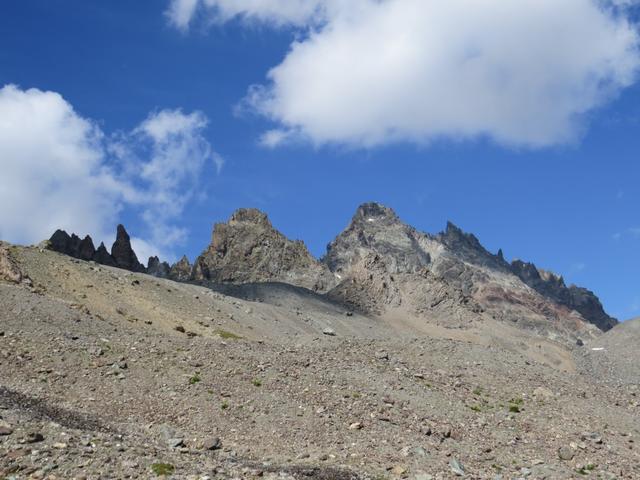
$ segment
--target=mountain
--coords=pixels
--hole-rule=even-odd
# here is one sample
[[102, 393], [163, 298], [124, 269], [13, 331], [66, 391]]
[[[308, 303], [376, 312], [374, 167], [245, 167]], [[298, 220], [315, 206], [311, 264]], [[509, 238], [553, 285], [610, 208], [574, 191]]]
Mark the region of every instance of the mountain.
[[81, 259], [87, 259], [137, 272], [145, 272], [162, 278], [211, 285], [279, 282], [307, 289], [325, 295], [328, 300], [364, 314], [400, 319], [413, 318], [452, 328], [490, 319], [572, 342], [580, 342], [616, 325], [618, 321], [607, 315], [595, 294], [584, 288], [566, 285], [561, 277], [519, 260], [507, 263], [501, 251], [495, 254], [487, 251], [476, 237], [449, 222], [443, 232], [434, 235], [421, 232], [403, 222], [392, 209], [376, 203], [366, 203], [358, 207], [347, 227], [328, 245], [326, 255], [319, 260], [312, 256], [302, 241], [291, 241], [274, 228], [266, 214], [256, 209], [240, 209], [233, 213], [227, 222], [214, 225], [210, 244], [192, 265], [186, 256], [171, 266], [154, 257], [150, 258], [146, 269], [138, 261], [131, 247], [128, 234], [122, 225], [118, 226], [117, 238], [110, 255], [101, 247], [96, 251], [89, 236], [83, 239], [59, 230], [50, 239], [48, 248]]
[[530, 286], [516, 274], [520, 271], [505, 261], [501, 252], [495, 255], [484, 249], [476, 237], [463, 231], [449, 222], [444, 232], [436, 235], [425, 234], [403, 223], [392, 210], [377, 203], [367, 203], [358, 208], [349, 225], [329, 246], [323, 261], [341, 281], [328, 295], [336, 300], [343, 301], [363, 310], [379, 314], [393, 310], [415, 315], [441, 318], [445, 322], [460, 318], [464, 323], [483, 316], [520, 325], [547, 335], [594, 335], [590, 323], [604, 330], [616, 322], [606, 315], [596, 297], [589, 291], [575, 287], [568, 289], [560, 281], [555, 288], [547, 290]]

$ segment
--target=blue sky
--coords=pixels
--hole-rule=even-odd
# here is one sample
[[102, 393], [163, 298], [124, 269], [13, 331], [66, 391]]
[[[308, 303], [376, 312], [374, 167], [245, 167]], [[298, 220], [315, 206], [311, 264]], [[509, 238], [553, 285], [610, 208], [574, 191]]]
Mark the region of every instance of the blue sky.
[[[380, 65], [385, 55], [357, 45], [377, 21], [368, 0], [359, 1], [362, 11], [346, 13], [331, 5], [288, 11], [279, 0], [263, 1], [266, 9], [257, 11], [217, 0], [174, 2], [197, 7], [186, 23], [166, 14], [171, 2], [74, 0], [4, 2], [0, 18], [0, 86], [13, 85], [0, 107], [20, 119], [8, 126], [0, 121], [14, 147], [3, 153], [5, 184], [0, 179], [0, 233], [4, 240], [33, 243], [54, 223], [108, 240], [117, 222], [123, 222], [144, 250], [175, 258], [185, 252], [192, 260], [208, 243], [213, 222], [225, 220], [238, 207], [257, 207], [267, 212], [275, 226], [291, 238], [303, 239], [316, 256], [323, 255], [327, 243], [345, 226], [359, 203], [375, 200], [394, 208], [405, 221], [426, 232], [439, 232], [449, 220], [477, 236], [489, 250], [503, 249], [507, 258], [521, 258], [561, 274], [566, 280], [595, 290], [610, 313], [622, 319], [640, 315], [640, 188], [640, 86], [637, 81], [637, 45], [632, 37], [624, 49], [615, 42], [599, 57], [554, 73], [553, 90], [541, 89], [546, 97], [537, 97], [536, 75], [561, 62], [544, 48], [529, 51], [549, 26], [521, 34], [532, 38], [514, 40], [517, 61], [499, 49], [490, 57], [502, 66], [500, 88], [485, 81], [487, 67], [474, 83], [473, 71], [447, 71], [448, 62], [428, 66], [441, 69], [436, 77], [408, 70], [404, 64]], [[482, 36], [491, 27], [470, 17], [450, 20], [490, 53], [495, 39]], [[594, 21], [591, 36], [606, 40], [611, 33], [590, 0], [571, 0], [580, 16]], [[61, 116], [32, 134], [25, 104]], [[634, 7], [612, 7], [610, 22], [626, 20], [629, 36], [635, 32]], [[72, 174], [49, 181], [62, 170], [60, 161], [93, 165], [82, 175]], [[43, 219], [19, 211], [28, 196], [43, 206]], [[347, 63], [332, 64], [321, 55], [339, 48], [344, 41]], [[416, 49], [421, 58], [438, 50], [418, 35]], [[463, 88], [436, 84], [459, 75], [470, 78]], [[417, 108], [410, 122], [404, 121], [410, 106], [425, 101], [432, 113]], [[598, 82], [577, 87], [582, 69]], [[35, 148], [32, 156], [11, 156], [23, 145]], [[33, 147], [51, 128], [54, 143]], [[612, 71], [592, 72], [605, 61], [618, 66]], [[86, 205], [86, 210], [61, 212], [72, 203]], [[265, 131], [285, 140], [267, 145]], [[350, 70], [350, 60], [366, 74], [360, 78]], [[250, 96], [252, 85], [262, 85], [257, 101]], [[511, 108], [524, 92], [532, 98]], [[300, 47], [293, 55], [290, 46], [296, 38]], [[74, 149], [59, 143], [70, 136]], [[580, 40], [586, 19], [574, 33]], [[400, 46], [398, 56], [415, 53]], [[277, 77], [266, 78], [273, 67], [278, 67]], [[404, 74], [386, 79], [386, 70]], [[469, 58], [483, 57], [471, 47]], [[331, 102], [312, 102], [326, 94]], [[557, 14], [551, 7], [538, 15]], [[514, 88], [513, 98], [500, 89]], [[409, 97], [397, 93], [400, 84]]]

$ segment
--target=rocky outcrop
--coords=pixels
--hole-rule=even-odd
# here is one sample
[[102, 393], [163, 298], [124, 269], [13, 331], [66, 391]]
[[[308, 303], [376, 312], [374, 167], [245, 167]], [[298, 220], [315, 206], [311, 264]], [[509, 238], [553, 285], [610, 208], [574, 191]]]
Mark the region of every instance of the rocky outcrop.
[[505, 261], [501, 249], [495, 256], [485, 249], [475, 235], [463, 232], [462, 230], [451, 222], [447, 222], [446, 230], [437, 235], [436, 239], [445, 246], [447, 250], [455, 254], [455, 256], [466, 262], [494, 269], [505, 271], [509, 271], [509, 264]]
[[130, 238], [123, 225], [117, 225], [117, 234], [115, 242], [112, 246], [111, 253], [116, 267], [136, 272], [144, 272], [145, 268], [139, 261], [131, 246]]
[[27, 277], [24, 277], [21, 270], [18, 265], [12, 257], [8, 246], [0, 242], [0, 280], [18, 284], [22, 282]]
[[75, 234], [69, 235], [63, 230], [57, 230], [49, 240], [49, 249], [83, 260], [93, 260], [96, 252], [92, 239], [88, 235], [82, 240]]
[[170, 272], [170, 265], [166, 262], [161, 262], [157, 256], [153, 256], [148, 259], [147, 270], [147, 274], [161, 278], [169, 278]]
[[214, 226], [210, 245], [195, 261], [192, 278], [197, 281], [207, 281], [217, 283], [241, 283], [274, 281], [283, 282], [317, 291], [325, 291], [335, 284], [334, 277], [326, 266], [315, 259], [309, 252], [302, 241], [291, 241], [273, 227], [266, 214], [254, 209], [238, 209], [231, 217], [227, 223], [219, 223]]
[[103, 242], [101, 242], [98, 248], [95, 253], [93, 260], [98, 263], [109, 266], [116, 266], [115, 260], [113, 258], [109, 253], [106, 248]]
[[186, 256], [183, 256], [180, 260], [171, 267], [169, 273], [169, 278], [173, 280], [180, 281], [188, 281], [192, 279], [192, 271], [193, 267]]
[[130, 238], [123, 226], [119, 225], [117, 229], [117, 237], [110, 254], [102, 242], [96, 250], [93, 241], [88, 235], [82, 240], [74, 233], [70, 235], [65, 230], [57, 230], [46, 243], [46, 248], [81, 260], [94, 261], [100, 264], [117, 267], [136, 272], [146, 272], [145, 267], [139, 263], [130, 243]]
[[512, 271], [526, 284], [544, 296], [564, 306], [581, 314], [586, 320], [595, 325], [601, 330], [607, 331], [617, 325], [618, 321], [606, 313], [600, 301], [594, 293], [584, 288], [573, 285], [567, 287], [562, 277], [538, 268], [534, 264], [515, 259], [511, 265]]
[[376, 203], [367, 203], [359, 206], [348, 227], [327, 246], [327, 253], [322, 260], [329, 268], [333, 272], [340, 276], [344, 274], [354, 265], [371, 254], [384, 257], [389, 273], [405, 273], [416, 272], [429, 265], [431, 261], [430, 255], [422, 244], [426, 237], [406, 224], [402, 223], [393, 210]]

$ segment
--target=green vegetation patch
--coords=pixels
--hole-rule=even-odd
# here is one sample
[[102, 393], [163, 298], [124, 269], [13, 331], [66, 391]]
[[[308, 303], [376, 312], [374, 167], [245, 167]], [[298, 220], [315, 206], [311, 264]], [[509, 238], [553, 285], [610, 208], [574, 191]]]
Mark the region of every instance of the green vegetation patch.
[[223, 339], [235, 340], [239, 340], [243, 339], [243, 337], [228, 331], [220, 329], [219, 329], [214, 332], [214, 333], [218, 335]]
[[151, 466], [152, 471], [157, 475], [160, 476], [164, 476], [171, 475], [175, 471], [175, 467], [171, 464], [167, 463], [156, 463]]

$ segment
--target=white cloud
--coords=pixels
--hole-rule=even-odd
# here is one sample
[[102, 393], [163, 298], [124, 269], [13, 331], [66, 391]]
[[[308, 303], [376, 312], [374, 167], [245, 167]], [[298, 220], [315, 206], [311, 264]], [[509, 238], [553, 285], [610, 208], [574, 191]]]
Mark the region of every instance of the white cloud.
[[634, 3], [626, 0], [446, 0], [359, 0], [355, 1], [201, 0], [198, 6], [218, 21], [239, 18], [302, 28], [283, 61], [268, 72], [268, 84], [250, 89], [247, 101], [253, 108], [280, 125], [263, 136], [262, 143], [269, 146], [298, 137], [317, 144], [336, 143], [365, 148], [396, 141], [423, 143], [440, 138], [467, 139], [487, 137], [501, 144], [534, 148], [574, 142], [583, 132], [588, 115], [635, 81], [640, 61], [637, 29], [628, 22], [626, 8]]
[[90, 234], [95, 241], [111, 242], [117, 218], [123, 209], [128, 208], [143, 221], [149, 233], [144, 239], [134, 237], [143, 261], [152, 253], [172, 257], [171, 248], [184, 239], [187, 232], [175, 224], [195, 193], [206, 165], [210, 161], [219, 169], [222, 165], [222, 158], [214, 152], [203, 134], [208, 119], [200, 112], [186, 114], [178, 110], [165, 110], [151, 114], [132, 132], [107, 136], [91, 121], [80, 116], [58, 93], [41, 91], [36, 89], [24, 90], [10, 85], [0, 89], [0, 155], [2, 170], [0, 177], [0, 238], [16, 243], [35, 243], [50, 236], [57, 227], [80, 234]]
[[195, 14], [199, 1], [200, 0], [172, 0], [170, 5], [166, 12], [165, 12], [171, 24], [176, 27], [182, 30], [187, 30], [192, 18]]
[[178, 110], [164, 110], [152, 114], [133, 131], [120, 145], [126, 147], [118, 153], [120, 160], [135, 168], [135, 174], [144, 192], [142, 217], [150, 229], [152, 242], [166, 249], [185, 240], [187, 231], [172, 225], [172, 221], [179, 217], [196, 192], [205, 164], [212, 160], [218, 172], [223, 166], [222, 156], [214, 153], [209, 143], [202, 134], [209, 120], [200, 112], [185, 114]]
[[[225, 22], [235, 17], [241, 17], [247, 20], [253, 20], [271, 23], [279, 26], [287, 24], [291, 24], [300, 26], [317, 20], [325, 15], [328, 6], [338, 3], [346, 3], [339, 0], [172, 0], [166, 12], [171, 24], [183, 30], [188, 29], [198, 9], [201, 8], [208, 12], [210, 18], [217, 22]], [[361, 0], [349, 0], [355, 2]]]
[[24, 91], [10, 85], [0, 89], [0, 238], [19, 243], [37, 242], [49, 237], [56, 228], [63, 227], [79, 233], [87, 232], [99, 238], [106, 234], [106, 225], [113, 225], [121, 206], [123, 186], [106, 165], [102, 146], [103, 134], [95, 124], [79, 116], [59, 94], [32, 89]]

